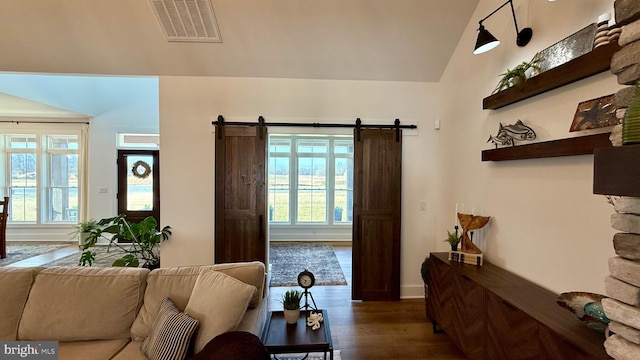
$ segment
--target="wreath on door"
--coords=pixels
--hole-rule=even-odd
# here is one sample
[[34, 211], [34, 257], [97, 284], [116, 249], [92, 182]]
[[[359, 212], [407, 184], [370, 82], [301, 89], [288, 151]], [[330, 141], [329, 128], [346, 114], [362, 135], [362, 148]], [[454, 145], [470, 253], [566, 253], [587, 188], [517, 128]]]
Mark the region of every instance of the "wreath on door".
[[148, 177], [150, 175], [151, 171], [151, 167], [147, 162], [143, 161], [139, 160], [141, 161], [136, 161], [133, 165], [131, 170], [134, 176], [138, 177], [143, 179]]

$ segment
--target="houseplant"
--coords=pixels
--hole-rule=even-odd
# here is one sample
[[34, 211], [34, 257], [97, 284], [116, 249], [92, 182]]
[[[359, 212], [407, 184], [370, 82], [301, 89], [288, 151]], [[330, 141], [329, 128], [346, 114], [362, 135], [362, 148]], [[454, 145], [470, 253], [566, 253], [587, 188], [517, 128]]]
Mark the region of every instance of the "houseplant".
[[448, 235], [446, 239], [444, 241], [449, 243], [451, 247], [451, 251], [457, 251], [457, 247], [461, 240], [462, 240], [462, 236], [458, 236], [457, 232], [452, 233], [448, 231], [447, 230]]
[[113, 246], [118, 250], [124, 253], [122, 257], [114, 261], [112, 266], [129, 267], [138, 267], [142, 262], [142, 266], [151, 269], [159, 267], [160, 263], [160, 258], [159, 247], [161, 243], [169, 238], [171, 234], [171, 226], [166, 226], [160, 230], [157, 229], [157, 221], [151, 216], [144, 219], [138, 223], [132, 223], [126, 220], [125, 214], [121, 214], [115, 217], [102, 219], [97, 222], [98, 227], [91, 230], [85, 244], [79, 261], [79, 265], [83, 266], [87, 265], [91, 266], [95, 260], [96, 253], [91, 251], [90, 248], [96, 245], [99, 239], [102, 238], [109, 240], [107, 251]]
[[527, 71], [531, 70], [535, 72], [540, 70], [539, 64], [542, 59], [538, 53], [528, 62], [523, 62], [512, 69], [507, 69], [505, 73], [500, 74], [502, 77], [493, 91], [492, 94], [494, 94], [502, 90], [516, 85], [527, 80]]
[[429, 313], [428, 296], [428, 291], [429, 269], [429, 256], [427, 256], [424, 260], [421, 266], [421, 270], [420, 270], [424, 285], [425, 308], [425, 313], [426, 311], [427, 318], [431, 318]]
[[75, 225], [73, 227], [74, 231], [70, 233], [71, 239], [77, 239], [79, 247], [81, 248], [85, 245], [86, 241], [89, 236], [91, 231], [99, 228], [97, 220], [91, 219], [87, 220], [80, 221]]
[[281, 301], [283, 305], [284, 310], [284, 314], [285, 320], [287, 324], [296, 324], [298, 319], [300, 315], [300, 301], [303, 295], [303, 292], [298, 290], [287, 290], [283, 296]]

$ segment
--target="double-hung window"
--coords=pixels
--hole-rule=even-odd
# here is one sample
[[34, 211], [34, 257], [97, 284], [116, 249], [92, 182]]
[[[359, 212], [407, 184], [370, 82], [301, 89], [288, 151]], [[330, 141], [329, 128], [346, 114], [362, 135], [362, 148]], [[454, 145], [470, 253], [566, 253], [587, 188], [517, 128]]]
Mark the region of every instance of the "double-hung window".
[[268, 187], [269, 205], [269, 221], [274, 224], [303, 225], [332, 225], [344, 223], [350, 224], [352, 220], [353, 188], [353, 138], [349, 136], [271, 135], [269, 141]]
[[65, 127], [60, 130], [40, 129], [23, 126], [25, 130], [9, 129], [0, 129], [0, 150], [3, 154], [0, 158], [0, 168], [3, 193], [10, 196], [9, 223], [38, 225], [62, 223], [77, 223], [79, 215], [82, 162], [80, 161], [82, 130]]

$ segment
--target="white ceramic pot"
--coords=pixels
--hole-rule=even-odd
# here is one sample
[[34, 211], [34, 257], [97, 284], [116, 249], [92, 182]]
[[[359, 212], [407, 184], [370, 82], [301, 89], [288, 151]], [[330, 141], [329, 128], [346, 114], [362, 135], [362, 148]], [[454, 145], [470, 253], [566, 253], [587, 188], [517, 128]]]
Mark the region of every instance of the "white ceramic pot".
[[82, 249], [86, 243], [89, 236], [90, 236], [90, 232], [83, 232], [78, 235], [79, 242], [78, 246]]
[[291, 310], [284, 309], [284, 317], [287, 324], [296, 324], [299, 318], [300, 314], [300, 309], [292, 310]]

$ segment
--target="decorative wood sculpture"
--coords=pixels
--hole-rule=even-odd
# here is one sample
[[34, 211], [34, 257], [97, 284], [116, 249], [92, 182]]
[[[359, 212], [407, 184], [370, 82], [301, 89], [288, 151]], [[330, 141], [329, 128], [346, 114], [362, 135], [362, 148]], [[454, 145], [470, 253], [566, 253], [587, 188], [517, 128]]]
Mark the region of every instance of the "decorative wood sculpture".
[[465, 253], [476, 254], [480, 254], [483, 252], [470, 240], [468, 233], [470, 231], [479, 229], [485, 226], [489, 221], [490, 217], [479, 216], [468, 214], [464, 214], [458, 213], [457, 215], [460, 224], [462, 228], [462, 238], [461, 251]]

